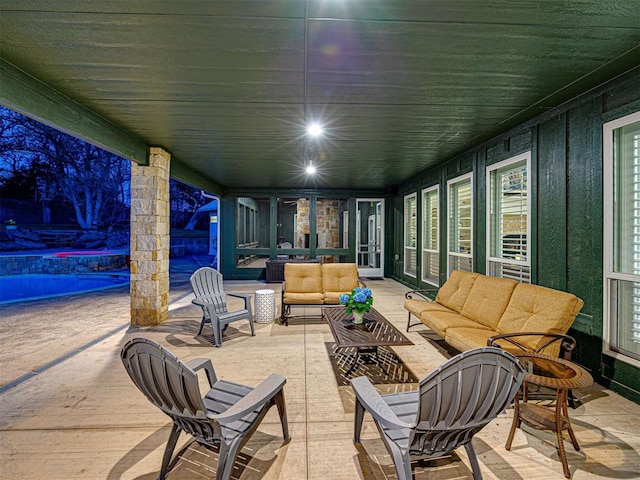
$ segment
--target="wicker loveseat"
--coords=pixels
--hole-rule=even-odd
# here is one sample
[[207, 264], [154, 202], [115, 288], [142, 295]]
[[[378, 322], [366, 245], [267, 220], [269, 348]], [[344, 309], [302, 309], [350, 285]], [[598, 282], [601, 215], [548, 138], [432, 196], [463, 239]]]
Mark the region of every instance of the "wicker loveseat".
[[366, 285], [358, 277], [357, 265], [353, 263], [328, 263], [324, 264], [310, 263], [285, 263], [284, 268], [284, 281], [282, 285], [282, 304], [281, 323], [288, 325], [288, 319], [292, 307], [323, 307], [329, 305], [339, 305], [339, 298], [342, 293], [349, 293], [358, 286], [364, 287]]
[[428, 290], [415, 290], [406, 293], [404, 307], [408, 312], [407, 330], [415, 324], [410, 324], [412, 315], [443, 338], [448, 344], [461, 351], [484, 346], [492, 342], [513, 353], [524, 350], [569, 358], [576, 341], [566, 334], [583, 305], [583, 301], [575, 295], [545, 287], [517, 282], [513, 280], [455, 270], [438, 291], [434, 301], [430, 301], [423, 296]]

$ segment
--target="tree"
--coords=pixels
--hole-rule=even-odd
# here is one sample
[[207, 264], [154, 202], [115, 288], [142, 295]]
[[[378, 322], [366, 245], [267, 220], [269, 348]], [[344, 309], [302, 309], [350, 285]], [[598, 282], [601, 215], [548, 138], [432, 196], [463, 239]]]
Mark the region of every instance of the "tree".
[[[90, 144], [0, 106], [0, 193], [4, 198], [29, 199], [36, 201], [63, 199], [73, 206], [77, 223], [84, 229], [108, 228], [118, 223], [127, 221], [130, 195], [130, 162]], [[173, 227], [183, 228], [195, 211], [210, 200], [201, 195], [200, 190], [171, 179], [170, 192]]]
[[0, 165], [0, 186], [4, 196], [17, 195], [16, 188], [31, 192], [35, 200], [62, 197], [73, 205], [78, 224], [84, 229], [93, 229], [112, 225], [124, 219], [128, 208], [130, 177], [130, 162], [71, 136], [4, 108], [0, 106], [0, 154], [2, 158]]
[[173, 228], [184, 228], [188, 224], [189, 220], [198, 209], [210, 201], [210, 200], [203, 196], [200, 190], [171, 178], [170, 183], [170, 199], [172, 216], [171, 223]]

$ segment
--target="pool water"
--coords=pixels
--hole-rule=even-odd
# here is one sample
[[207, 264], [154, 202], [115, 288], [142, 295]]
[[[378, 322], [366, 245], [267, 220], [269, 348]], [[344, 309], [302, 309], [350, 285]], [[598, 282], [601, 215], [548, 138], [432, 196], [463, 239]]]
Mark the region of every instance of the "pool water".
[[0, 276], [0, 303], [5, 303], [57, 296], [68, 294], [101, 290], [123, 285], [129, 282], [129, 275], [123, 274], [67, 274], [63, 275], [45, 274], [29, 274], [27, 275], [20, 275]]

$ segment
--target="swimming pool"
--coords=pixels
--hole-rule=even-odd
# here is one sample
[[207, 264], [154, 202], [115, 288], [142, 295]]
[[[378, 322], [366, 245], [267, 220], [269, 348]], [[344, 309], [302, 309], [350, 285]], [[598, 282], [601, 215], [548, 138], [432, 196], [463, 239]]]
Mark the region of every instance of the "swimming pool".
[[51, 297], [75, 293], [96, 291], [115, 287], [129, 283], [129, 274], [30, 274], [26, 275], [0, 276], [0, 303], [7, 303]]

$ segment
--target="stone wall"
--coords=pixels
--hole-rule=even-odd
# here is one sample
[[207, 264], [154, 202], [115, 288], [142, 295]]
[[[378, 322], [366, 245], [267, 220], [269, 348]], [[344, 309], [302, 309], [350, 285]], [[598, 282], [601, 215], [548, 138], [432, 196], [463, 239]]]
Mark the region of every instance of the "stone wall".
[[54, 255], [30, 255], [0, 256], [0, 276], [31, 274], [68, 274], [98, 272], [123, 269], [128, 268], [128, 255], [124, 253], [115, 253], [113, 254], [85, 255], [69, 256], [61, 258]]
[[[317, 248], [341, 248], [341, 227], [342, 212], [347, 209], [347, 201], [344, 199], [329, 199], [319, 198], [316, 202], [316, 218]], [[310, 232], [310, 203], [308, 198], [299, 198], [297, 201], [297, 217], [296, 240], [294, 248], [305, 248], [305, 238]]]
[[342, 213], [346, 208], [347, 201], [343, 199], [318, 199], [316, 206], [316, 214], [317, 222], [316, 226], [318, 237], [318, 248], [341, 248], [341, 242], [340, 229]]
[[310, 202], [308, 198], [299, 198], [297, 201], [297, 213], [296, 240], [293, 248], [304, 248], [305, 244], [305, 234], [308, 235], [310, 231], [309, 219], [310, 217]]

